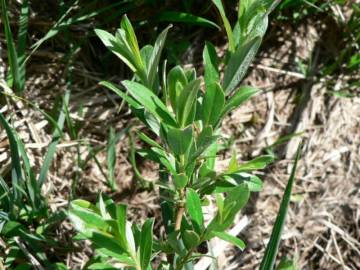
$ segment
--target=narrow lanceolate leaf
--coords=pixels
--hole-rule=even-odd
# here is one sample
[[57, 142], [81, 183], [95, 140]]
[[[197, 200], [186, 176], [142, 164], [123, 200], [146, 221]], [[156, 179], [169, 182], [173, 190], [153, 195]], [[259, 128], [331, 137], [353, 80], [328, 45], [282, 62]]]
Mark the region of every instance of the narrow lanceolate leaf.
[[44, 159], [43, 165], [41, 168], [38, 180], [39, 184], [40, 188], [44, 182], [45, 182], [47, 173], [50, 166], [53, 158], [56, 151], [56, 147], [58, 143], [60, 140], [61, 136], [60, 132], [62, 131], [64, 124], [66, 116], [66, 111], [69, 103], [70, 93], [71, 92], [67, 91], [66, 92], [64, 96], [63, 103], [58, 119], [57, 124], [57, 128], [55, 128], [52, 138], [52, 140], [48, 146], [48, 150]]
[[192, 123], [193, 119], [195, 116], [195, 111], [198, 89], [199, 91], [201, 81], [199, 80], [201, 79], [196, 79], [187, 84], [181, 91], [178, 101], [176, 105], [176, 114], [178, 117], [178, 121], [181, 127], [183, 127], [187, 125]]
[[69, 217], [72, 221], [77, 231], [84, 234], [88, 237], [89, 236], [88, 231], [91, 229], [96, 229], [101, 231], [105, 231], [109, 226], [99, 213], [95, 210], [94, 206], [87, 202], [82, 200], [76, 200], [71, 202], [71, 207]]
[[116, 152], [116, 141], [114, 129], [111, 126], [110, 128], [107, 147], [107, 158], [108, 176], [108, 182], [110, 187], [114, 192], [116, 189], [115, 176], [115, 172]]
[[183, 189], [187, 184], [189, 180], [188, 176], [186, 174], [182, 173], [178, 174], [173, 175], [173, 182], [177, 190], [178, 189]]
[[17, 143], [16, 136], [14, 132], [6, 120], [2, 113], [0, 113], [0, 122], [1, 126], [5, 129], [10, 145], [10, 151], [12, 168], [11, 170], [12, 178], [12, 182], [14, 189], [14, 196], [16, 201], [21, 199], [22, 195], [21, 197], [22, 192], [18, 190], [19, 189], [15, 187], [23, 187], [22, 182], [23, 182], [21, 166], [19, 151]]
[[231, 173], [235, 172], [238, 168], [238, 164], [236, 151], [237, 150], [233, 149], [232, 154], [228, 167], [226, 171], [226, 173]]
[[193, 135], [192, 126], [189, 126], [183, 129], [173, 128], [169, 128], [167, 135], [167, 138], [170, 149], [177, 155], [182, 155], [186, 153], [190, 147], [192, 143], [192, 139]]
[[89, 239], [95, 246], [97, 252], [103, 255], [111, 257], [117, 260], [118, 261], [130, 266], [134, 267], [135, 263], [121, 247], [118, 242], [114, 237], [109, 234], [99, 231], [94, 231]]
[[301, 144], [300, 144], [297, 151], [294, 163], [288, 183], [286, 187], [280, 207], [273, 229], [270, 240], [267, 246], [262, 262], [260, 266], [260, 270], [266, 270], [273, 269], [275, 262], [281, 238], [282, 231], [285, 223], [286, 217], [291, 195], [292, 189], [295, 179], [295, 174], [298, 160], [299, 160], [301, 148]]
[[259, 89], [253, 87], [247, 86], [242, 86], [237, 90], [229, 100], [227, 100], [222, 113], [222, 116], [226, 115], [229, 112], [234, 109], [238, 107], [260, 91]]
[[146, 64], [147, 66], [147, 73], [148, 87], [154, 91], [154, 93], [156, 89], [153, 89], [158, 69], [159, 62], [160, 58], [166, 39], [166, 38], [168, 31], [171, 27], [172, 26], [168, 26], [158, 37], [154, 45], [151, 56], [148, 63]]
[[245, 75], [259, 47], [261, 42], [261, 38], [257, 37], [244, 44], [239, 46], [236, 50], [231, 56], [228, 64], [224, 74], [223, 87], [226, 93], [231, 93], [239, 84]]
[[137, 66], [139, 67], [143, 67], [143, 65], [141, 57], [137, 39], [133, 28], [131, 24], [126, 15], [124, 15], [121, 22], [121, 28], [125, 31], [126, 39], [130, 47], [132, 55], [134, 56], [136, 63]]
[[7, 47], [8, 54], [8, 58], [11, 74], [13, 80], [13, 84], [17, 92], [21, 92], [23, 90], [24, 82], [21, 78], [20, 70], [18, 61], [18, 57], [10, 26], [10, 24], [8, 16], [8, 9], [5, 0], [1, 0], [1, 4], [2, 18], [4, 26], [4, 29]]
[[232, 29], [230, 24], [226, 16], [224, 8], [222, 4], [221, 0], [212, 0], [213, 4], [214, 3], [218, 10], [222, 19], [227, 35], [229, 44], [229, 48], [230, 52], [234, 52], [235, 50], [235, 43], [234, 41]]
[[18, 38], [18, 46], [17, 50], [18, 62], [21, 84], [23, 88], [25, 84], [25, 55], [26, 43], [28, 26], [29, 12], [29, 1], [27, 0], [23, 0], [22, 3], [20, 17], [19, 23]]
[[25, 145], [23, 143], [20, 139], [21, 138], [16, 137], [18, 149], [19, 149], [19, 154], [22, 160], [23, 164], [24, 172], [25, 176], [24, 178], [26, 185], [27, 190], [27, 194], [32, 206], [34, 211], [36, 211], [42, 207], [43, 202], [43, 198], [41, 197], [40, 188], [36, 179], [34, 172], [31, 167], [29, 158], [28, 157], [25, 149]]
[[182, 239], [186, 248], [189, 250], [192, 248], [194, 248], [200, 244], [200, 238], [198, 234], [193, 231], [188, 230], [184, 230], [182, 234]]
[[158, 118], [166, 124], [172, 126], [177, 126], [176, 121], [170, 113], [167, 108], [161, 100], [149, 89], [143, 85], [139, 83], [131, 81], [126, 80], [122, 82], [125, 87], [128, 91], [137, 101], [139, 103], [148, 111]]
[[274, 157], [270, 155], [265, 155], [256, 158], [248, 162], [238, 165], [237, 170], [232, 172], [240, 172], [258, 170], [263, 169], [270, 163], [274, 160]]
[[190, 217], [190, 218], [195, 230], [198, 234], [201, 234], [204, 226], [204, 221], [200, 198], [196, 191], [190, 188], [188, 190], [187, 188], [186, 201], [186, 208]]
[[218, 25], [211, 21], [205, 18], [201, 17], [188, 13], [172, 11], [165, 11], [160, 13], [157, 17], [158, 21], [176, 22], [183, 22], [187, 24], [200, 25], [200, 26], [209, 27], [220, 29]]
[[173, 111], [176, 111], [178, 96], [180, 95], [180, 91], [184, 88], [187, 83], [187, 78], [183, 69], [179, 66], [176, 66], [170, 70], [167, 77], [168, 91], [168, 92], [169, 97], [168, 98], [173, 109]]
[[119, 243], [124, 250], [127, 250], [128, 248], [128, 243], [126, 237], [126, 223], [127, 205], [123, 204], [118, 204], [120, 205], [116, 205], [116, 210], [115, 208], [116, 216], [116, 220], [118, 227], [118, 231]]
[[222, 214], [218, 212], [214, 219], [210, 223], [207, 228], [208, 233], [211, 233], [213, 231], [223, 231], [233, 224], [236, 215], [246, 204], [249, 198], [250, 194], [248, 186], [244, 183], [235, 187], [228, 191], [228, 194], [224, 201], [223, 205], [223, 209]]
[[94, 29], [95, 33], [100, 39], [106, 47], [123, 61], [133, 72], [137, 72], [137, 64], [135, 61], [134, 57], [128, 49], [121, 44], [119, 44], [119, 40], [114, 36], [106, 31], [99, 29]]
[[[189, 164], [193, 162], [197, 158], [201, 155], [216, 141], [219, 136], [213, 135], [213, 130], [210, 125], [203, 128], [203, 129], [200, 133], [196, 141], [196, 151], [192, 151], [190, 154], [189, 160]], [[213, 156], [211, 152], [210, 154], [212, 156]]]
[[136, 109], [141, 109], [142, 107], [138, 102], [131, 97], [125, 93], [116, 85], [112, 83], [105, 81], [101, 81], [99, 84], [107, 88], [115, 93], [127, 102], [128, 104]]
[[206, 42], [205, 45], [203, 53], [204, 71], [204, 77], [206, 89], [215, 83], [218, 83], [220, 78], [218, 70], [218, 63], [217, 54], [215, 48], [210, 42]]
[[209, 85], [206, 89], [206, 90], [202, 106], [202, 119], [205, 125], [209, 125], [214, 126], [218, 121], [222, 113], [225, 102], [225, 98], [224, 93], [221, 87], [218, 83], [213, 83], [215, 84]]
[[140, 261], [141, 269], [143, 270], [147, 270], [151, 260], [153, 241], [153, 227], [154, 221], [153, 219], [149, 219], [147, 220], [146, 220], [142, 227], [140, 241]]
[[243, 172], [239, 172], [241, 173], [235, 173], [227, 174], [223, 176], [225, 183], [218, 181], [217, 188], [216, 186], [215, 192], [226, 192], [233, 187], [234, 187], [242, 183], [246, 183], [248, 186], [250, 192], [257, 192], [261, 191], [263, 187], [263, 183], [261, 179], [258, 176]]
[[215, 231], [211, 233], [212, 235], [217, 237], [232, 244], [236, 246], [241, 250], [244, 250], [246, 246], [244, 242], [240, 239], [225, 232], [217, 232]]

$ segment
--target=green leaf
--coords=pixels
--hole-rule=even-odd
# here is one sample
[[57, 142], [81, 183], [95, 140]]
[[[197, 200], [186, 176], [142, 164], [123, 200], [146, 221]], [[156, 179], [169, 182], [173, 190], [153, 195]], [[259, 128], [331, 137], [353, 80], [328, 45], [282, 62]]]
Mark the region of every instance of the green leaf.
[[66, 91], [64, 96], [63, 101], [62, 107], [58, 117], [57, 126], [54, 131], [53, 133], [52, 140], [48, 146], [48, 150], [45, 156], [43, 164], [41, 168], [38, 180], [39, 187], [41, 187], [45, 181], [46, 179], [47, 173], [54, 157], [54, 155], [56, 151], [56, 147], [60, 140], [61, 136], [60, 132], [61, 132], [64, 126], [65, 119], [66, 115], [65, 111], [67, 108], [69, 104], [70, 95], [70, 91]]
[[178, 101], [176, 105], [176, 115], [179, 123], [181, 127], [183, 127], [193, 122], [195, 115], [195, 111], [197, 95], [198, 91], [200, 87], [201, 80], [199, 78], [188, 83], [182, 90], [179, 96]]
[[218, 181], [216, 189], [215, 187], [215, 192], [227, 192], [229, 188], [236, 186], [242, 183], [246, 183], [248, 186], [250, 192], [257, 192], [261, 191], [263, 187], [263, 183], [259, 177], [246, 173], [242, 172], [244, 173], [235, 173], [224, 175], [223, 177], [228, 185], [223, 185]]
[[281, 238], [282, 231], [285, 223], [288, 208], [291, 196], [292, 189], [295, 179], [295, 174], [298, 161], [300, 157], [301, 147], [301, 143], [298, 147], [294, 163], [289, 180], [284, 193], [278, 214], [273, 228], [269, 243], [268, 244], [262, 261], [259, 269], [264, 270], [273, 269], [275, 262]]
[[235, 50], [235, 43], [234, 41], [232, 29], [230, 24], [226, 16], [224, 8], [222, 4], [221, 0], [212, 0], [213, 4], [214, 3], [218, 10], [222, 19], [227, 35], [229, 44], [229, 48], [230, 52], [234, 52]]
[[136, 60], [137, 67], [142, 68], [143, 66], [137, 39], [133, 28], [131, 24], [126, 15], [124, 15], [121, 22], [121, 28], [125, 31], [126, 39], [130, 47], [132, 55], [135, 57], [135, 62]]
[[95, 212], [95, 207], [89, 203], [85, 201], [81, 200], [75, 200], [71, 202], [71, 207], [69, 215], [70, 220], [72, 221], [76, 230], [81, 233], [87, 230], [92, 228], [100, 230], [105, 230], [108, 228], [108, 224], [104, 221], [102, 216], [97, 212]]
[[236, 246], [241, 250], [243, 251], [244, 250], [246, 246], [244, 242], [240, 239], [229, 234], [225, 232], [218, 232], [214, 231], [211, 233], [214, 237], [215, 236]]
[[9, 11], [8, 10], [5, 0], [1, 1], [2, 18], [4, 26], [5, 37], [7, 46], [8, 58], [9, 64], [14, 86], [17, 93], [18, 92], [22, 92], [23, 90], [24, 85], [25, 81], [21, 79], [21, 75], [20, 70], [18, 57], [10, 26], [10, 22], [8, 16]]
[[106, 31], [99, 29], [94, 29], [95, 33], [100, 39], [107, 48], [117, 56], [135, 73], [138, 69], [137, 64], [134, 59], [131, 52], [119, 42], [119, 40], [114, 36]]
[[134, 237], [131, 224], [130, 222], [126, 221], [125, 232], [126, 239], [127, 245], [127, 251], [131, 254], [135, 254], [136, 252], [135, 238]]
[[89, 239], [95, 245], [96, 249], [96, 251], [102, 254], [113, 258], [120, 262], [124, 263], [129, 266], [134, 266], [135, 264], [133, 260], [129, 256], [123, 248], [119, 245], [117, 240], [115, 238], [108, 234], [103, 232], [98, 231], [94, 231], [92, 235]]
[[196, 232], [188, 230], [184, 230], [182, 233], [182, 237], [185, 247], [189, 250], [193, 248], [194, 248], [200, 244], [200, 238], [198, 234]]
[[261, 38], [257, 37], [248, 42], [239, 46], [236, 50], [230, 57], [228, 64], [224, 73], [223, 88], [225, 89], [225, 93], [231, 93], [238, 85], [241, 81], [245, 75], [259, 47], [261, 42]]
[[140, 261], [141, 269], [143, 270], [147, 270], [151, 260], [153, 241], [153, 229], [154, 219], [149, 219], [147, 220], [146, 220], [142, 227], [141, 233], [140, 244]]
[[153, 147], [150, 149], [141, 149], [137, 150], [137, 154], [145, 158], [161, 164], [166, 167], [166, 168], [170, 173], [175, 174], [176, 174], [175, 165], [175, 160], [173, 156], [169, 156], [162, 148]]
[[179, 232], [177, 231], [172, 231], [168, 236], [167, 241], [171, 247], [175, 252], [181, 256], [185, 256], [185, 250], [181, 244], [181, 243], [178, 238]]
[[188, 176], [187, 176], [183, 173], [179, 173], [181, 174], [177, 174], [173, 175], [173, 182], [176, 188], [177, 189], [179, 190], [184, 188], [187, 184], [189, 180]]
[[150, 145], [150, 146], [155, 147], [162, 149], [162, 148], [156, 141], [152, 139], [142, 132], [137, 132], [137, 134], [141, 140], [145, 142]]
[[212, 85], [219, 82], [220, 78], [218, 67], [219, 66], [218, 61], [217, 54], [215, 48], [210, 42], [206, 42], [205, 45], [203, 53], [204, 71], [205, 88], [207, 89]]
[[167, 135], [167, 140], [170, 148], [174, 153], [176, 155], [182, 155], [186, 153], [189, 149], [192, 143], [193, 132], [192, 127], [193, 126], [189, 126], [183, 129], [173, 128], [169, 128]]
[[148, 70], [147, 71], [148, 87], [154, 91], [152, 92], [157, 92], [155, 88], [154, 90], [154, 85], [158, 69], [159, 62], [160, 58], [165, 42], [168, 31], [171, 27], [172, 26], [168, 26], [158, 37], [154, 45], [154, 47], [151, 56], [149, 60], [149, 63], [147, 63]]
[[178, 98], [180, 95], [181, 90], [185, 87], [188, 81], [184, 71], [180, 66], [176, 66], [170, 70], [167, 77], [168, 91], [168, 92], [170, 103], [173, 109], [173, 111], [176, 111], [177, 103]]
[[236, 187], [230, 190], [227, 196], [224, 201], [223, 211], [222, 215], [217, 214], [214, 218], [210, 223], [207, 228], [208, 233], [215, 231], [223, 231], [230, 227], [234, 220], [236, 215], [246, 204], [249, 198], [250, 194], [249, 190], [246, 184], [241, 184]]
[[[240, 172], [258, 170], [263, 169], [270, 163], [274, 160], [274, 157], [271, 155], [265, 155], [256, 158], [248, 162], [238, 165], [236, 172]], [[231, 171], [234, 172], [236, 171]]]
[[168, 235], [172, 232], [174, 231], [174, 227], [173, 223], [174, 217], [174, 209], [173, 204], [165, 200], [163, 200], [160, 204], [162, 217], [165, 230]]
[[115, 206], [116, 216], [116, 220], [118, 227], [118, 236], [120, 241], [119, 242], [121, 246], [124, 250], [127, 250], [128, 248], [128, 244], [126, 236], [126, 230], [127, 222], [126, 218], [127, 212], [127, 205], [123, 204], [120, 204]]
[[166, 124], [170, 126], [177, 126], [175, 119], [172, 116], [165, 105], [163, 103], [152, 91], [143, 85], [139, 83], [131, 81], [126, 80], [122, 82], [125, 87], [134, 98], [147, 110]]
[[1, 126], [5, 129], [9, 142], [10, 146], [11, 166], [12, 186], [13, 184], [14, 190], [13, 188], [14, 196], [14, 200], [18, 202], [21, 200], [22, 196], [22, 192], [18, 190], [17, 186], [18, 187], [22, 187], [23, 185], [23, 181], [21, 165], [19, 152], [18, 145], [15, 132], [13, 130], [10, 126], [1, 112], [0, 113], [0, 122]]
[[253, 96], [259, 92], [259, 90], [253, 87], [245, 86], [243, 86], [239, 88], [229, 100], [227, 100], [224, 108], [222, 114], [222, 116], [226, 115], [229, 112], [234, 109], [238, 107]]
[[31, 167], [29, 159], [26, 152], [25, 147], [22, 141], [17, 137], [16, 138], [18, 147], [20, 155], [22, 159], [25, 171], [25, 177], [24, 177], [26, 185], [28, 197], [35, 212], [41, 209], [41, 208], [44, 204], [44, 200], [41, 195], [40, 188], [37, 181], [36, 180], [34, 172]]
[[161, 21], [174, 22], [183, 22], [187, 24], [200, 25], [200, 26], [209, 27], [220, 29], [218, 25], [211, 21], [205, 18], [201, 17], [188, 13], [172, 11], [164, 11], [157, 15], [157, 20]]
[[236, 151], [237, 150], [233, 149], [232, 154], [228, 167], [226, 171], [226, 173], [230, 173], [235, 172], [238, 168], [238, 163], [237, 158]]
[[[66, 11], [62, 13], [62, 15], [44, 36], [31, 46], [31, 54], [27, 57], [26, 62], [30, 57], [42, 44], [56, 35], [63, 30], [68, 29], [72, 25], [99, 15], [109, 10], [113, 10], [115, 7], [123, 4], [123, 1], [116, 2], [113, 4], [107, 5], [103, 8], [97, 9], [93, 12], [85, 13], [89, 9], [82, 5], [81, 10], [85, 12], [79, 12], [77, 15], [69, 17], [70, 18], [66, 19], [73, 10], [78, 8], [78, 1], [73, 1], [72, 3]], [[92, 1], [88, 4], [91, 5]]]
[[200, 198], [196, 191], [190, 188], [187, 189], [186, 200], [186, 208], [190, 217], [192, 223], [195, 230], [198, 234], [201, 234], [204, 227], [204, 221]]
[[29, 1], [27, 0], [23, 0], [22, 3], [20, 15], [18, 34], [18, 42], [17, 53], [19, 70], [20, 74], [19, 74], [21, 82], [21, 86], [23, 88], [19, 91], [23, 91], [25, 86], [25, 64], [26, 42], [28, 31], [29, 9]]
[[99, 84], [107, 88], [115, 93], [122, 98], [131, 106], [138, 110], [142, 109], [142, 106], [135, 100], [131, 97], [125, 93], [116, 85], [110, 82], [105, 81], [101, 81]]
[[203, 102], [202, 109], [202, 119], [205, 125], [208, 125], [215, 126], [219, 120], [220, 116], [222, 115], [222, 111], [225, 103], [225, 98], [224, 93], [221, 87], [218, 83], [216, 83], [206, 88], [206, 90]]
[[[88, 266], [87, 269], [94, 270], [116, 270], [118, 269], [114, 267], [110, 264], [106, 263], [96, 262], [98, 263], [94, 263]], [[67, 269], [66, 267], [65, 269]]]
[[114, 129], [111, 126], [110, 128], [108, 141], [107, 148], [107, 153], [106, 160], [107, 158], [108, 178], [108, 183], [113, 192], [114, 191], [116, 190], [115, 176], [115, 172], [116, 152], [116, 142]]
[[[148, 67], [150, 60], [151, 57], [153, 53], [154, 47], [151, 45], [145, 45], [142, 49], [141, 47], [140, 53], [142, 60], [143, 63], [145, 67], [145, 70], [148, 70], [149, 67]], [[144, 84], [147, 82], [143, 82]]]
[[196, 151], [191, 151], [189, 159], [189, 164], [195, 161], [195, 159], [199, 157], [201, 155], [216, 141], [219, 136], [214, 136], [213, 134], [213, 130], [211, 126], [205, 126], [198, 136], [198, 137], [196, 141]]
[[278, 266], [277, 265], [276, 270], [297, 270], [296, 263], [295, 261], [287, 259], [288, 258], [283, 258], [280, 262]]

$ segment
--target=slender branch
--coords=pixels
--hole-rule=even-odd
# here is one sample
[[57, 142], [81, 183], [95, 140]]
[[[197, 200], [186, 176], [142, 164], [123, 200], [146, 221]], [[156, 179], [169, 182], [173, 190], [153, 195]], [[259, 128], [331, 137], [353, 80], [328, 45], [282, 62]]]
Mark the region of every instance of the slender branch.
[[182, 188], [179, 192], [180, 198], [180, 200], [178, 204], [178, 208], [176, 217], [175, 226], [175, 231], [180, 231], [182, 219], [182, 217], [184, 213], [184, 201], [183, 203], [184, 197], [184, 191]]

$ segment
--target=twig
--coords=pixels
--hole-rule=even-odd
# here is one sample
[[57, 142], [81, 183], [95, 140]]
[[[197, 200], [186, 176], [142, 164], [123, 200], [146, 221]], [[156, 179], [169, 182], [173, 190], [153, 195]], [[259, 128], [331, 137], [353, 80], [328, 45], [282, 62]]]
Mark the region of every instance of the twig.
[[305, 79], [306, 77], [306, 76], [300, 73], [289, 71], [283, 70], [276, 68], [266, 66], [259, 64], [255, 64], [257, 65], [251, 65], [255, 68], [264, 69], [262, 70], [270, 71], [276, 73], [282, 74], [294, 77], [301, 79]]
[[31, 263], [34, 267], [35, 269], [40, 270], [45, 270], [34, 256], [27, 250], [25, 245], [21, 242], [19, 237], [17, 236], [13, 238], [15, 239], [14, 240], [19, 247], [21, 249], [25, 256], [27, 256]]

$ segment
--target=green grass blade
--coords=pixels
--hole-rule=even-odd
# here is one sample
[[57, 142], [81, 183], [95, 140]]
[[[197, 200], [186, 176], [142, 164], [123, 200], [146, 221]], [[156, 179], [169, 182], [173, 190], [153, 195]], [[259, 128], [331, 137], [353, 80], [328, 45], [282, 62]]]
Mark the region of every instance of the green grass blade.
[[[79, 0], [75, 0], [74, 2], [68, 9], [53, 26], [45, 35], [44, 37], [43, 37], [34, 44], [31, 47], [32, 50], [25, 60], [25, 64], [31, 56], [44, 42], [58, 34], [59, 32], [62, 28], [64, 26], [63, 23], [68, 14], [78, 5]], [[6, 0], [1, 0], [4, 1]]]
[[5, 0], [1, 0], [2, 20], [4, 25], [4, 29], [7, 47], [8, 54], [8, 58], [14, 89], [15, 87], [16, 92], [21, 92], [23, 88], [23, 87], [20, 74], [18, 61], [18, 57], [10, 26], [10, 24], [8, 16], [8, 11]]
[[66, 114], [64, 109], [68, 107], [70, 95], [70, 91], [66, 91], [63, 101], [62, 109], [61, 109], [57, 123], [57, 128], [55, 128], [53, 135], [52, 140], [48, 147], [48, 152], [47, 152], [44, 160], [43, 165], [41, 168], [40, 173], [38, 180], [39, 187], [41, 187], [43, 183], [44, 183], [46, 178], [47, 172], [50, 166], [56, 150], [56, 147], [61, 137], [61, 133], [60, 133], [59, 129], [62, 130], [64, 125]]
[[273, 229], [270, 240], [268, 244], [261, 264], [259, 270], [272, 270], [274, 266], [281, 238], [282, 229], [285, 223], [286, 216], [291, 195], [293, 184], [295, 180], [295, 174], [298, 160], [299, 160], [301, 148], [301, 143], [298, 147], [294, 163], [288, 183], [286, 187], [280, 207]]
[[17, 187], [21, 187], [23, 183], [22, 171], [21, 167], [20, 156], [17, 142], [15, 133], [6, 120], [2, 113], [0, 113], [0, 125], [5, 129], [10, 145], [10, 150], [12, 167], [11, 171], [12, 177], [12, 182], [14, 189], [14, 200], [16, 201], [20, 201], [22, 196], [22, 192], [19, 191]]
[[21, 83], [24, 88], [25, 85], [25, 71], [26, 73], [25, 64], [25, 55], [26, 43], [28, 27], [29, 11], [29, 1], [27, 0], [23, 0], [21, 10], [19, 23], [18, 40], [18, 45], [17, 49], [18, 61], [19, 70]]
[[116, 142], [114, 129], [110, 126], [107, 149], [107, 160], [108, 174], [107, 181], [112, 191], [116, 191], [117, 187], [116, 188], [115, 178], [115, 174], [116, 154]]
[[29, 199], [33, 209], [37, 210], [37, 209], [41, 208], [42, 202], [40, 190], [38, 184], [37, 184], [34, 172], [31, 167], [30, 162], [23, 143], [20, 139], [21, 138], [16, 138], [19, 151], [19, 153], [23, 162], [25, 180], [27, 191], [24, 192], [25, 196]]
[[231, 26], [226, 16], [224, 8], [221, 0], [212, 0], [212, 1], [217, 8], [219, 12], [223, 22], [226, 32], [228, 38], [229, 46], [229, 51], [231, 52], [235, 52], [236, 46], [235, 48], [235, 43], [233, 34]]
[[220, 29], [220, 27], [215, 23], [205, 18], [194, 15], [190, 13], [179, 12], [173, 11], [164, 11], [159, 14], [157, 18], [159, 21], [174, 22], [180, 22], [188, 24], [196, 25]]

